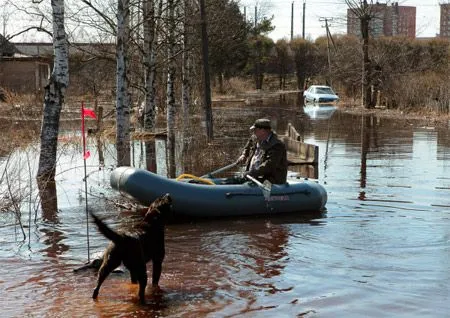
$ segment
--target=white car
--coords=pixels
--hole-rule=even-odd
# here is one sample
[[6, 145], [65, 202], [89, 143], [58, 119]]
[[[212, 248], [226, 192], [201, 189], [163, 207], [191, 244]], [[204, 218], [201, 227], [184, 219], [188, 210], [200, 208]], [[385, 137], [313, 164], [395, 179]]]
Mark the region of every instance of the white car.
[[309, 102], [318, 103], [330, 103], [337, 102], [339, 99], [338, 95], [333, 91], [331, 87], [322, 85], [311, 85], [308, 89], [303, 92], [304, 99], [305, 103]]

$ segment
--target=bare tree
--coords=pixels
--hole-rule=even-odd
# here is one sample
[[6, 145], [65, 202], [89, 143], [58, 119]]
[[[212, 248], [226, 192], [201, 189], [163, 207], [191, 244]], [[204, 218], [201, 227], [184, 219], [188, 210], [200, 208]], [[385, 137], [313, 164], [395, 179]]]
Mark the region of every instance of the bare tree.
[[128, 90], [128, 80], [127, 76], [128, 42], [130, 38], [129, 29], [128, 25], [130, 12], [129, 5], [129, 0], [118, 0], [117, 23], [116, 59], [117, 61], [116, 78], [117, 82], [116, 89], [116, 142], [118, 166], [129, 166], [131, 158], [130, 157], [130, 100]]
[[307, 40], [297, 37], [295, 37], [290, 43], [290, 48], [293, 53], [293, 57], [295, 66], [297, 81], [297, 87], [300, 91], [305, 88], [305, 82], [306, 78], [313, 75], [316, 70], [316, 63], [314, 53], [314, 47], [313, 43]]
[[348, 6], [351, 12], [359, 19], [360, 23], [360, 27], [362, 39], [362, 49], [363, 53], [362, 70], [362, 106], [366, 108], [370, 108], [374, 106], [372, 102], [371, 95], [370, 70], [369, 47], [369, 26], [370, 22], [375, 16], [375, 8], [372, 0], [369, 1], [365, 0], [345, 0], [345, 2]]
[[156, 90], [155, 86], [156, 76], [156, 38], [156, 14], [155, 9], [156, 5], [154, 0], [144, 0], [143, 5], [143, 15], [144, 49], [143, 53], [144, 69], [145, 100], [144, 111], [144, 126], [146, 130], [153, 131], [155, 126], [156, 110]]
[[181, 93], [182, 97], [183, 123], [183, 133], [187, 132], [190, 126], [190, 120], [189, 113], [190, 115], [191, 105], [192, 73], [192, 58], [191, 41], [191, 37], [193, 33], [192, 26], [189, 22], [189, 18], [193, 11], [192, 4], [190, 0], [183, 0], [183, 11], [184, 15], [183, 20], [183, 27], [182, 70], [182, 89]]
[[175, 0], [167, 0], [167, 4], [168, 8], [167, 13], [167, 32], [168, 36], [167, 41], [167, 54], [168, 58], [167, 79], [167, 89], [166, 104], [167, 108], [166, 112], [167, 118], [167, 150], [168, 176], [174, 178], [176, 173], [175, 164], [175, 92], [175, 39], [175, 30], [176, 26], [175, 21]]
[[203, 68], [204, 98], [205, 125], [206, 129], [207, 140], [210, 141], [213, 139], [213, 119], [211, 102], [212, 104], [211, 97], [210, 77], [209, 68], [209, 47], [207, 27], [206, 9], [205, 4], [205, 0], [199, 0], [200, 6], [200, 11], [202, 47]]
[[286, 77], [289, 65], [291, 61], [289, 53], [289, 47], [287, 41], [283, 39], [276, 41], [275, 47], [277, 55], [277, 61], [279, 80], [279, 87], [280, 91], [285, 89], [286, 81]]
[[67, 42], [64, 24], [64, 0], [52, 0], [53, 34], [54, 62], [53, 70], [49, 82], [45, 87], [44, 106], [41, 134], [41, 147], [39, 161], [39, 166], [37, 176], [39, 181], [49, 181], [54, 180], [56, 167], [56, 160], [58, 135], [59, 131], [60, 115], [65, 95], [69, 82], [68, 42]]

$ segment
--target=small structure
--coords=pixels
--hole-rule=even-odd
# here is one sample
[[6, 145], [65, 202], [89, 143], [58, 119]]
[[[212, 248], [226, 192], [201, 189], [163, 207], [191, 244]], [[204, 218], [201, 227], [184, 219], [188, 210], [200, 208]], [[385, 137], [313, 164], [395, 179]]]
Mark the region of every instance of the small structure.
[[290, 122], [288, 125], [286, 134], [280, 136], [286, 146], [288, 155], [289, 170], [299, 173], [303, 177], [318, 179], [319, 146], [302, 142], [301, 136], [296, 130], [294, 126]]

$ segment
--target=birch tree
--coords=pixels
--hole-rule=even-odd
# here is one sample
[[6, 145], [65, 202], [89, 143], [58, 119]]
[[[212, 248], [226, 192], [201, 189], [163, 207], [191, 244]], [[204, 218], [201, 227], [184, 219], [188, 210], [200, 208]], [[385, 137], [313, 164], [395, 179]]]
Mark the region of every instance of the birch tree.
[[45, 88], [43, 117], [40, 137], [41, 145], [37, 177], [39, 181], [50, 181], [54, 180], [56, 167], [57, 143], [58, 138], [61, 108], [64, 102], [65, 92], [68, 86], [69, 82], [68, 46], [64, 24], [64, 0], [51, 0], [53, 28], [54, 67], [48, 83]]
[[118, 0], [117, 21], [116, 61], [117, 59], [116, 80], [117, 81], [116, 88], [116, 143], [118, 166], [130, 166], [130, 101], [128, 91], [127, 64], [128, 52], [129, 30], [128, 24], [129, 22], [129, 0]]

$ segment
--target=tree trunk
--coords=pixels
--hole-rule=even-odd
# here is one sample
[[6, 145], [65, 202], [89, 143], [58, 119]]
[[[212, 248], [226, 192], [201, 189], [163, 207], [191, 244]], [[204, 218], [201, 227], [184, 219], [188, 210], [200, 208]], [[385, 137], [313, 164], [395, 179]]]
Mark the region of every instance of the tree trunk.
[[143, 27], [144, 33], [144, 56], [145, 78], [145, 94], [144, 117], [144, 127], [146, 131], [154, 131], [154, 127], [156, 126], [156, 102], [155, 91], [156, 93], [155, 85], [156, 73], [155, 36], [156, 32], [155, 13], [155, 6], [153, 0], [144, 0], [144, 23]]
[[189, 129], [190, 125], [191, 82], [192, 71], [191, 68], [191, 63], [189, 50], [190, 46], [189, 36], [192, 34], [190, 31], [188, 19], [191, 17], [192, 12], [190, 5], [190, 0], [184, 0], [184, 12], [183, 33], [182, 74], [182, 92], [183, 126], [183, 132], [185, 132]]
[[208, 142], [213, 139], [213, 120], [211, 104], [211, 90], [210, 85], [209, 62], [209, 55], [208, 40], [206, 18], [205, 0], [200, 0], [200, 7], [202, 38], [202, 52], [203, 62], [204, 84], [204, 104], [205, 118], [206, 134]]
[[174, 0], [167, 0], [168, 10], [168, 30], [167, 28], [168, 36], [168, 62], [167, 85], [167, 93], [166, 102], [167, 108], [166, 112], [167, 116], [167, 159], [168, 177], [174, 178], [176, 173], [175, 158], [175, 91], [174, 87], [175, 81], [175, 62], [174, 58], [175, 44], [175, 33]]
[[370, 108], [370, 93], [369, 72], [370, 67], [369, 52], [369, 36], [368, 32], [369, 26], [369, 20], [365, 19], [361, 19], [361, 26], [363, 33], [363, 54], [362, 77], [362, 106], [366, 108]]
[[41, 133], [41, 145], [37, 177], [40, 182], [54, 181], [57, 157], [57, 144], [61, 111], [64, 100], [65, 92], [69, 82], [68, 45], [65, 32], [64, 23], [64, 0], [52, 0], [53, 34], [54, 62], [54, 68], [48, 84], [45, 88], [44, 105]]
[[262, 74], [261, 67], [262, 45], [260, 40], [257, 40], [255, 47], [256, 51], [255, 70], [254, 69], [255, 75], [255, 82], [256, 86], [255, 86], [257, 90], [261, 90], [262, 88]]
[[116, 75], [117, 79], [116, 106], [116, 142], [118, 166], [130, 166], [130, 109], [128, 91], [127, 64], [127, 60], [129, 33], [129, 29], [127, 25], [129, 21], [129, 0], [118, 0], [117, 27], [117, 33], [116, 54], [117, 64]]
[[363, 5], [363, 10], [364, 14], [360, 17], [361, 27], [361, 31], [363, 42], [363, 54], [362, 77], [362, 107], [367, 108], [371, 108], [371, 101], [370, 80], [369, 76], [370, 72], [369, 47], [369, 25], [371, 18], [368, 8], [367, 0], [364, 0]]

